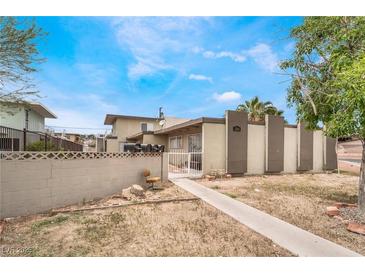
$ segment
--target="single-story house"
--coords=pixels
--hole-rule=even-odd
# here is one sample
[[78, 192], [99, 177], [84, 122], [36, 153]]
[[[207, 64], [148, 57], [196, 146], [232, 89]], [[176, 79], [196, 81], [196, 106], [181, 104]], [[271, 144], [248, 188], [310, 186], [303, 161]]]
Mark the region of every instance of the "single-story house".
[[165, 150], [168, 154], [171, 172], [176, 172], [202, 174], [207, 174], [217, 170], [223, 170], [234, 175], [274, 173], [292, 173], [305, 171], [318, 172], [337, 169], [336, 140], [324, 136], [322, 130], [308, 131], [303, 124], [293, 125], [284, 124], [284, 117], [267, 115], [265, 121], [257, 122], [249, 121], [247, 112], [226, 111], [224, 118], [202, 117], [190, 120], [184, 119], [163, 117], [155, 118], [106, 114], [105, 124], [113, 126], [112, 135], [106, 142], [106, 152], [122, 152], [125, 143], [161, 144], [165, 146]]

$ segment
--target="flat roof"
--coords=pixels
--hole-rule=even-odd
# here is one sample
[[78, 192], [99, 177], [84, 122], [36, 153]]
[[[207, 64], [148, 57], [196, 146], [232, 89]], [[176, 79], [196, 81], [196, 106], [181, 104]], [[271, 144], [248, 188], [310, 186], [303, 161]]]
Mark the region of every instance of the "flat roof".
[[104, 125], [112, 125], [117, 118], [131, 119], [140, 120], [161, 120], [161, 118], [155, 117], [148, 117], [136, 116], [124, 115], [110, 114], [106, 114], [105, 120], [104, 121]]
[[213, 123], [224, 124], [225, 122], [225, 118], [218, 118], [204, 117], [200, 117], [200, 118], [189, 120], [189, 121], [174, 125], [167, 128], [162, 129], [155, 131], [154, 130], [154, 134], [166, 134], [171, 132], [182, 128], [196, 125], [204, 123]]

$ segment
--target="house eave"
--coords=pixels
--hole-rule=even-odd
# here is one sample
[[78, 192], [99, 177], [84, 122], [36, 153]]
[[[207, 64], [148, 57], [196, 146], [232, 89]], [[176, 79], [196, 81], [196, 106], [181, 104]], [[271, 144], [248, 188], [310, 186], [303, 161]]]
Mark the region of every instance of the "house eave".
[[122, 119], [139, 120], [144, 120], [157, 121], [161, 120], [161, 118], [155, 117], [150, 117], [136, 116], [124, 115], [110, 114], [106, 114], [105, 120], [104, 121], [104, 125], [113, 125], [116, 119], [120, 118]]
[[224, 124], [226, 119], [222, 118], [202, 117], [196, 119], [190, 120], [186, 122], [174, 125], [167, 128], [154, 131], [154, 134], [158, 135], [163, 134], [167, 134], [173, 131], [185, 128], [185, 127], [196, 126], [205, 123], [211, 123]]

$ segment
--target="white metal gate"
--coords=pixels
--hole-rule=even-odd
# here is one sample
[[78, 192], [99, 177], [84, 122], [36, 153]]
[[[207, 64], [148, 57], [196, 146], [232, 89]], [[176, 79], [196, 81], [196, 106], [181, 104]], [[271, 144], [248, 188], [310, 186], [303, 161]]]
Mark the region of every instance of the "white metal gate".
[[200, 177], [202, 174], [202, 152], [168, 152], [169, 174], [169, 178], [178, 177]]

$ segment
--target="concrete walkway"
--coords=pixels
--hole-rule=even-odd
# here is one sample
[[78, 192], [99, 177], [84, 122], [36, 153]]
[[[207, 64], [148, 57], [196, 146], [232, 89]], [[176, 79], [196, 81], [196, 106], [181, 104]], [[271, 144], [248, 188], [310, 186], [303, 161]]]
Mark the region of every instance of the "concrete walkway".
[[249, 228], [266, 237], [296, 255], [301, 256], [316, 256], [321, 257], [339, 256], [343, 257], [352, 256], [361, 256], [361, 255], [334, 243], [281, 220], [218, 192], [201, 185], [189, 179], [183, 178], [170, 179], [173, 183], [200, 198], [206, 202], [227, 214]]

